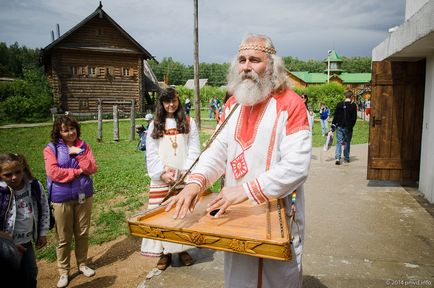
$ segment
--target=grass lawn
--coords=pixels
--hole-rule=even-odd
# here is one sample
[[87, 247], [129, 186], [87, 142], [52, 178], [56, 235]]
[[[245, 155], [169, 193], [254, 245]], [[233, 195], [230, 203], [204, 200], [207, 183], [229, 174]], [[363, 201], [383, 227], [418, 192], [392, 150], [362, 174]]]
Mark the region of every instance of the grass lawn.
[[[143, 152], [137, 151], [136, 146], [138, 141], [137, 136], [135, 141], [129, 141], [129, 121], [120, 121], [119, 138], [118, 142], [113, 141], [113, 124], [110, 120], [103, 123], [103, 139], [102, 143], [97, 143], [97, 122], [81, 122], [82, 139], [89, 143], [93, 151], [98, 167], [98, 172], [93, 176], [95, 190], [90, 239], [91, 244], [100, 244], [115, 239], [120, 235], [128, 233], [126, 219], [143, 208], [147, 200], [147, 188], [149, 184]], [[45, 186], [46, 182], [43, 157], [43, 149], [50, 139], [51, 126], [42, 126], [29, 128], [0, 129], [0, 153], [12, 152], [25, 154], [34, 174]], [[352, 144], [368, 143], [368, 122], [358, 121], [355, 128]], [[55, 242], [54, 234], [51, 230], [49, 234], [49, 244], [43, 249], [37, 252], [37, 257], [55, 261]], [[215, 122], [202, 118], [202, 131], [200, 135], [202, 143], [208, 139], [215, 126]], [[324, 143], [319, 122], [314, 124], [313, 139], [313, 147], [321, 147]], [[136, 123], [144, 123], [143, 119], [137, 119]], [[218, 189], [218, 183], [212, 189]]]

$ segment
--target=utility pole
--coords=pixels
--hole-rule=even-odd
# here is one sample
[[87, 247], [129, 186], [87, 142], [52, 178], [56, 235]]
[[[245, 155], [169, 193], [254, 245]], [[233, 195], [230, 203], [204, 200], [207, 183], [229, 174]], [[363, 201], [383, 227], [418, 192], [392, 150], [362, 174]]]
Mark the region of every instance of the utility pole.
[[330, 55], [332, 51], [330, 50], [328, 50], [327, 65], [327, 83], [329, 83], [330, 73]]
[[201, 126], [200, 109], [201, 100], [200, 102], [199, 78], [199, 70], [198, 47], [198, 0], [194, 0], [194, 92], [195, 114], [195, 118], [196, 124], [199, 130], [200, 130]]

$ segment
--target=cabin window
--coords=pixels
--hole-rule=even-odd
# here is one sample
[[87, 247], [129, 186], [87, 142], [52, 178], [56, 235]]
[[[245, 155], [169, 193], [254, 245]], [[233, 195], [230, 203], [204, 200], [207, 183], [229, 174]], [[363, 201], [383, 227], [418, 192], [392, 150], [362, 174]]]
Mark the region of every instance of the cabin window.
[[123, 68], [122, 71], [122, 75], [125, 76], [130, 76], [130, 69], [128, 68]]
[[97, 35], [103, 35], [104, 33], [104, 28], [100, 27], [98, 27], [97, 30]]
[[90, 66], [88, 68], [88, 75], [91, 77], [95, 77], [96, 75], [96, 67]]
[[111, 67], [106, 67], [106, 76], [109, 77], [109, 76], [113, 77], [114, 75], [114, 67], [110, 66]]
[[72, 76], [78, 76], [79, 74], [79, 70], [77, 66], [71, 66], [71, 72]]
[[331, 69], [337, 69], [338, 67], [337, 68], [337, 63], [335, 62], [333, 63], [331, 63]]
[[80, 99], [79, 102], [79, 108], [80, 110], [85, 109], [89, 109], [89, 103], [88, 99]]

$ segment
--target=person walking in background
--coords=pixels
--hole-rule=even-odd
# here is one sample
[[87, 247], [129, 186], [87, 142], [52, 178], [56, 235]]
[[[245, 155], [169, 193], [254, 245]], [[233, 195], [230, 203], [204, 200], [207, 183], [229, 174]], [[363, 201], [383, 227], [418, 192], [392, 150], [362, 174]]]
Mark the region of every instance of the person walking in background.
[[142, 125], [135, 125], [136, 133], [137, 133], [139, 137], [139, 140], [137, 146], [137, 150], [142, 151], [146, 151], [146, 131], [144, 126]]
[[336, 106], [334, 117], [332, 123], [332, 128], [336, 130], [336, 139], [335, 164], [340, 165], [341, 163], [342, 145], [344, 145], [344, 161], [348, 163], [350, 162], [350, 145], [352, 137], [353, 129], [356, 123], [357, 117], [357, 109], [356, 104], [351, 101], [353, 94], [351, 91], [345, 91], [345, 101], [339, 102]]
[[137, 146], [137, 150], [142, 151], [146, 151], [146, 145], [147, 131], [151, 122], [153, 118], [153, 114], [147, 113], [144, 119], [146, 123], [146, 128], [145, 126], [140, 124], [135, 126], [136, 130], [137, 135], [138, 133], [139, 139]]
[[[147, 171], [151, 179], [149, 195], [148, 209], [158, 207], [168, 192], [170, 187], [193, 163], [200, 154], [200, 144], [198, 131], [194, 120], [186, 115], [174, 88], [168, 88], [161, 91], [156, 106], [155, 117], [148, 130], [146, 147]], [[151, 257], [159, 257], [157, 268], [164, 271], [171, 263], [172, 253], [179, 253], [179, 259], [184, 265], [188, 266], [193, 264], [193, 260], [186, 250], [194, 247], [190, 246], [143, 238], [141, 248], [141, 255]]]
[[[27, 161], [23, 155], [9, 153], [0, 155], [0, 231], [3, 238], [13, 240], [19, 253], [14, 252], [13, 256], [20, 257], [16, 259], [0, 259], [2, 268], [1, 272], [10, 271], [11, 275], [0, 274], [7, 277], [16, 277], [9, 280], [10, 286], [21, 287], [37, 287], [37, 277], [38, 271], [35, 254], [33, 247], [32, 241], [34, 241], [36, 249], [44, 247], [47, 243], [47, 235], [49, 228], [49, 206], [42, 184], [33, 176]], [[6, 260], [10, 261], [11, 267], [2, 267]], [[2, 278], [3, 283], [9, 278]]]
[[316, 115], [312, 108], [310, 108], [308, 114], [311, 130], [312, 131], [313, 131], [315, 119]]
[[152, 113], [147, 113], [149, 114], [146, 114], [144, 119], [146, 123], [146, 125], [144, 127], [146, 131], [149, 129], [149, 126], [154, 117]]
[[321, 103], [319, 114], [320, 114], [320, 121], [322, 133], [322, 136], [326, 136], [329, 130], [328, 127], [328, 119], [330, 115], [330, 111], [328, 107], [324, 104], [326, 103]]
[[370, 99], [367, 99], [365, 102], [365, 113], [366, 117], [370, 118], [369, 117], [371, 113], [371, 103]]
[[90, 224], [94, 189], [91, 175], [97, 171], [97, 166], [90, 146], [80, 138], [80, 125], [74, 118], [65, 115], [58, 118], [54, 121], [51, 133], [51, 142], [44, 148], [44, 157], [47, 180], [47, 188], [52, 204], [55, 221], [55, 230], [58, 243], [56, 248], [58, 272], [60, 276], [57, 287], [67, 287], [69, 280], [71, 248], [74, 236], [76, 261], [79, 272], [88, 277], [94, 276], [95, 271], [87, 266], [87, 258]]
[[[287, 223], [292, 223], [292, 227], [284, 227], [292, 232], [293, 240], [288, 248], [293, 252], [291, 261], [283, 261], [259, 258], [235, 253], [225, 252], [224, 259], [224, 273], [225, 287], [289, 287], [293, 288], [302, 286], [302, 255], [304, 236], [304, 196], [303, 183], [307, 180], [311, 156], [312, 135], [310, 131], [306, 108], [299, 95], [292, 91], [282, 59], [275, 55], [276, 51], [270, 38], [263, 35], [250, 34], [241, 42], [236, 60], [231, 65], [228, 77], [228, 86], [233, 96], [227, 101], [222, 117], [223, 122], [231, 111], [231, 117], [209, 148], [203, 153], [188, 179], [187, 184], [181, 192], [166, 201], [166, 212], [175, 207], [173, 217], [181, 219], [194, 210], [197, 197], [225, 173], [225, 185], [217, 196], [208, 206], [207, 211], [220, 210], [214, 217], [224, 216], [225, 210], [233, 205], [247, 201], [254, 205], [265, 205], [272, 199], [282, 199], [286, 210]], [[289, 214], [292, 206], [297, 212], [294, 222], [290, 221]], [[295, 206], [291, 205], [293, 198]]]
[[209, 118], [210, 120], [215, 118], [216, 101], [216, 99], [215, 101], [216, 96], [213, 96], [209, 101]]
[[185, 101], [184, 108], [186, 115], [190, 115], [191, 106], [192, 106], [190, 99], [187, 97]]

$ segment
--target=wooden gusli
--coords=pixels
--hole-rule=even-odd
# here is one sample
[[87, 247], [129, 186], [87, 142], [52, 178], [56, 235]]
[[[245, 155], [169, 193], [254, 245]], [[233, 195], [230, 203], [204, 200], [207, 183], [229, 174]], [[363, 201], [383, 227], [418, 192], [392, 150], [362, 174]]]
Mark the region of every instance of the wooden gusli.
[[174, 207], [169, 212], [165, 212], [165, 206], [161, 206], [128, 219], [129, 232], [135, 236], [202, 247], [229, 252], [244, 254], [249, 256], [279, 260], [291, 260], [290, 236], [282, 200], [272, 200], [267, 204], [256, 206], [247, 201], [237, 205], [230, 206], [221, 217], [216, 218], [206, 212], [207, 205], [218, 193], [207, 193], [202, 196], [192, 213], [187, 214], [184, 219], [173, 219]]

